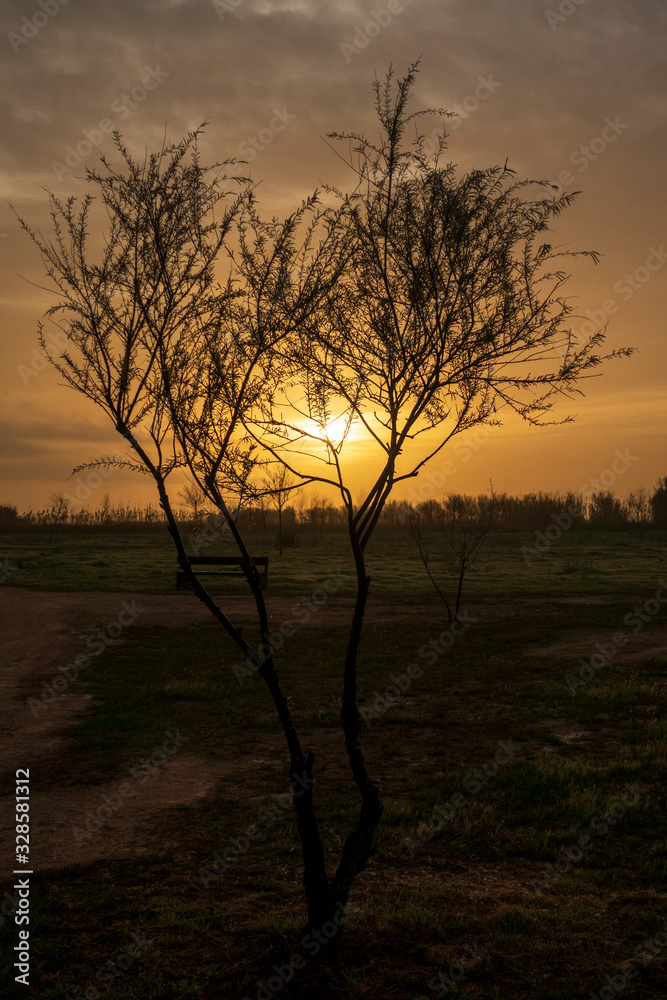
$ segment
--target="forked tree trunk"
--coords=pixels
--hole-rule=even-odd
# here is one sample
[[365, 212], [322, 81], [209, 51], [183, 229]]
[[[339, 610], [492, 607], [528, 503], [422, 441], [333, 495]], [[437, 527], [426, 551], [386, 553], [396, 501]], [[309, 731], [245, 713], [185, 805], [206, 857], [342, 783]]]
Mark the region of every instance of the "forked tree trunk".
[[274, 665], [269, 639], [268, 619], [257, 572], [237, 529], [224, 505], [222, 510], [244, 560], [243, 568], [256, 603], [265, 652], [263, 660], [251, 649], [204, 588], [191, 567], [163, 483], [158, 479], [162, 505], [168, 519], [168, 528], [176, 546], [180, 566], [190, 580], [196, 594], [226, 629], [242, 651], [253, 660], [268, 688], [277, 710], [287, 742], [290, 756], [291, 785], [304, 866], [303, 883], [306, 897], [309, 929], [318, 931], [333, 920], [336, 911], [347, 903], [351, 887], [356, 877], [366, 866], [374, 848], [375, 834], [383, 810], [379, 789], [368, 777], [360, 743], [361, 721], [357, 703], [357, 658], [371, 578], [366, 575], [362, 552], [355, 551], [357, 567], [357, 595], [346, 655], [341, 718], [349, 761], [362, 801], [357, 825], [346, 839], [336, 873], [332, 881], [327, 877], [325, 856], [314, 807], [313, 786], [313, 753], [304, 757], [287, 701], [282, 691]]
[[[351, 888], [357, 876], [367, 865], [374, 850], [376, 833], [383, 810], [379, 788], [368, 776], [360, 743], [361, 721], [357, 703], [356, 671], [359, 646], [371, 579], [360, 572], [354, 615], [347, 647], [341, 717], [350, 766], [362, 801], [356, 825], [345, 841], [337, 870], [333, 878], [329, 880], [326, 873], [326, 861], [314, 811], [313, 796], [313, 754], [292, 764], [294, 800], [304, 862], [304, 886], [307, 900], [309, 929], [318, 930], [331, 921], [338, 908], [347, 904]], [[295, 775], [305, 776], [306, 791], [301, 793], [294, 780]]]

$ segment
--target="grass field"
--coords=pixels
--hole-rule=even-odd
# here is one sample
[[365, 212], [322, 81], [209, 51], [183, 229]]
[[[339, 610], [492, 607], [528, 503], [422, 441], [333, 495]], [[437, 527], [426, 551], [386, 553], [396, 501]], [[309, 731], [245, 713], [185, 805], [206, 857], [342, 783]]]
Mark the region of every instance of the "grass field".
[[[564, 532], [545, 552], [533, 557], [536, 532], [492, 534], [486, 539], [477, 563], [471, 567], [466, 578], [466, 594], [479, 599], [516, 594], [625, 593], [634, 588], [644, 589], [647, 583], [667, 571], [667, 531], [661, 530], [596, 531], [587, 529]], [[126, 536], [116, 531], [92, 530], [66, 526], [0, 536], [0, 563], [5, 560], [5, 572], [11, 585], [62, 591], [92, 590], [164, 593], [175, 589], [176, 562], [173, 543], [165, 530], [138, 530]], [[268, 555], [271, 594], [305, 593], [327, 576], [330, 566], [350, 569], [350, 584], [343, 592], [353, 593], [353, 566], [344, 534], [306, 536], [279, 556], [275, 540], [259, 534], [249, 536], [253, 555]], [[375, 594], [403, 594], [421, 600], [433, 592], [410, 533], [378, 532], [372, 542], [368, 559]], [[452, 586], [454, 575], [451, 564], [445, 573], [444, 554], [438, 559], [443, 544], [434, 536], [430, 541], [437, 577]], [[201, 554], [237, 554], [231, 542], [218, 539], [200, 549]], [[245, 581], [224, 583], [231, 593], [245, 593]], [[190, 554], [196, 552], [194, 536], [184, 533]]]
[[[460, 1000], [567, 1000], [602, 995], [654, 1000], [667, 996], [666, 657], [650, 651], [647, 635], [659, 639], [666, 614], [652, 611], [636, 631], [623, 618], [655, 595], [666, 569], [666, 534], [571, 532], [529, 567], [520, 553], [535, 535], [491, 537], [465, 587], [466, 628], [443, 654], [428, 645], [449, 629], [408, 537], [378, 537], [371, 568], [376, 594], [396, 598], [396, 615], [366, 628], [361, 651], [360, 705], [368, 722], [363, 738], [370, 772], [382, 785], [385, 808], [376, 854], [353, 888], [345, 931], [333, 956], [309, 956], [302, 973], [279, 994], [276, 974], [302, 946], [304, 917], [295, 824], [284, 795], [289, 783], [282, 735], [260, 677], [238, 683], [232, 668], [239, 658], [214, 623], [184, 627], [132, 627], [123, 642], [109, 646], [79, 685], [94, 696], [93, 709], [71, 732], [67, 754], [40, 769], [39, 783], [99, 785], [133, 780], [131, 767], [164, 742], [166, 732], [179, 733], [181, 752], [199, 757], [202, 770], [225, 767], [226, 778], [196, 805], [172, 809], [135, 861], [100, 861], [34, 875], [34, 996], [51, 1000], [109, 995], [120, 1000], [263, 998], [411, 999], [454, 995]], [[345, 627], [310, 621], [285, 643], [277, 663], [302, 739], [316, 754], [316, 801], [326, 849], [336, 858], [357, 810], [338, 723]], [[6, 539], [12, 585], [61, 590], [72, 588], [167, 592], [174, 587], [174, 559], [166, 541], [153, 534], [131, 539], [66, 533]], [[330, 569], [345, 567], [341, 537], [326, 537], [278, 555], [260, 539], [253, 551], [271, 556], [269, 602], [273, 594], [306, 594]], [[584, 680], [580, 663], [622, 630], [628, 644]], [[133, 933], [143, 942], [129, 967], [104, 986], [96, 973], [130, 946]], [[15, 928], [2, 928], [3, 957], [10, 962]], [[398, 677], [405, 690], [388, 705], [381, 697]], [[424, 613], [401, 618], [400, 606], [421, 603]], [[410, 663], [422, 673], [407, 683]]]

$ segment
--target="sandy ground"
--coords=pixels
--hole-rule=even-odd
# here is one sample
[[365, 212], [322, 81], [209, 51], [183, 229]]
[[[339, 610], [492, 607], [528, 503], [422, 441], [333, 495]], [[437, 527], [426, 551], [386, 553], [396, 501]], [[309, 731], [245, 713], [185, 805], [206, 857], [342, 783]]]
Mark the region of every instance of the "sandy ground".
[[[112, 593], [47, 593], [5, 587], [0, 590], [0, 715], [2, 739], [0, 766], [0, 829], [2, 833], [2, 871], [9, 874], [14, 868], [14, 779], [18, 767], [31, 770], [31, 868], [55, 868], [107, 858], [128, 858], [147, 852], [158, 836], [161, 849], [169, 849], [161, 830], [161, 817], [175, 807], [188, 805], [213, 792], [220, 782], [230, 777], [234, 763], [197, 755], [197, 746], [173, 740], [156, 749], [157, 761], [151, 780], [114, 781], [96, 784], [59, 776], [56, 763], [68, 753], [68, 728], [92, 708], [89, 696], [72, 685], [35, 716], [29, 707], [29, 698], [39, 698], [44, 684], [59, 676], [58, 667], [70, 663], [97, 628], [117, 620], [123, 609], [132, 608], [139, 625], [177, 626], [211, 621], [209, 612], [190, 594], [156, 595], [127, 595]], [[666, 629], [648, 625], [617, 652], [616, 662], [667, 655]], [[437, 609], [377, 599], [369, 610], [368, 623], [405, 618], [433, 619], [434, 628], [444, 623], [436, 618]], [[558, 646], [527, 647], [525, 651], [530, 656], [591, 656], [600, 633], [569, 632]], [[314, 610], [305, 625], [350, 623], [352, 598], [337, 598]], [[296, 598], [271, 598], [272, 627], [294, 620]], [[245, 597], [225, 598], [237, 623], [252, 622], [252, 601]], [[99, 829], [84, 831], [87, 817], [100, 811], [104, 814]], [[484, 619], [495, 612], [488, 608], [470, 610]], [[563, 740], [582, 738], [564, 727]], [[50, 781], [40, 783], [39, 774], [48, 770]]]

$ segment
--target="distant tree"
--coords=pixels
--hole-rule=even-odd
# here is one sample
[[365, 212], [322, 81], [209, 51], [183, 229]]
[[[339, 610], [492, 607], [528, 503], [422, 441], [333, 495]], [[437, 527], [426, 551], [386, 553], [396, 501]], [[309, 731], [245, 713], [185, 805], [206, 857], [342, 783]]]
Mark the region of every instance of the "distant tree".
[[[409, 519], [413, 506], [408, 500], [398, 501], [391, 499], [385, 504], [382, 512], [380, 523], [389, 528], [395, 531], [403, 531], [409, 528]], [[345, 514], [344, 506], [341, 511]]]
[[207, 516], [206, 498], [200, 489], [191, 483], [186, 483], [179, 493], [179, 499], [184, 503], [186, 508], [190, 512], [194, 522], [198, 523]]
[[19, 520], [17, 507], [13, 504], [0, 504], [0, 525], [5, 531], [15, 526]]
[[632, 524], [643, 525], [651, 524], [652, 516], [651, 497], [647, 489], [643, 485], [636, 490], [630, 493], [627, 498], [626, 505], [629, 520]]
[[444, 605], [447, 613], [448, 622], [454, 622], [454, 617], [449, 602], [432, 571], [431, 548], [424, 529], [428, 524], [425, 514], [418, 511], [412, 511], [408, 517], [411, 532], [424, 568], [433, 586]]
[[[476, 560], [480, 549], [494, 522], [496, 507], [496, 497], [491, 483], [489, 496], [477, 497], [475, 501], [470, 498], [451, 495], [439, 504], [435, 501], [429, 501], [419, 506], [410, 519], [410, 524], [420, 557], [428, 576], [445, 606], [449, 622], [458, 621], [464, 580], [466, 573]], [[440, 584], [432, 571], [432, 548], [423, 529], [435, 523], [442, 539], [435, 558], [446, 563], [453, 560], [456, 589], [453, 612]]]
[[439, 529], [442, 523], [443, 517], [443, 502], [433, 499], [429, 499], [418, 504], [415, 510], [421, 524], [430, 529]]
[[71, 505], [70, 500], [61, 493], [53, 492], [49, 498], [50, 503], [49, 512], [49, 518], [52, 523], [61, 524], [65, 523], [69, 520], [71, 512]]
[[621, 500], [610, 491], [601, 491], [592, 494], [588, 506], [588, 521], [591, 527], [600, 528], [618, 528], [628, 524], [628, 512]]
[[650, 502], [651, 506], [653, 523], [658, 527], [667, 527], [667, 477], [664, 477], [659, 480], [654, 489]]
[[111, 524], [113, 519], [111, 503], [109, 493], [104, 493], [102, 500], [101, 505], [97, 513], [100, 523], [107, 524]]
[[279, 555], [283, 555], [283, 511], [288, 501], [291, 491], [296, 483], [296, 479], [281, 463], [264, 478], [264, 483], [269, 491], [269, 497], [278, 512], [278, 535]]
[[477, 559], [481, 547], [493, 525], [496, 509], [496, 499], [491, 482], [488, 496], [480, 497], [474, 509], [468, 509], [454, 498], [444, 504], [444, 516], [443, 533], [446, 544], [454, 558], [457, 575], [457, 584], [454, 620], [458, 620], [464, 579], [467, 572]]

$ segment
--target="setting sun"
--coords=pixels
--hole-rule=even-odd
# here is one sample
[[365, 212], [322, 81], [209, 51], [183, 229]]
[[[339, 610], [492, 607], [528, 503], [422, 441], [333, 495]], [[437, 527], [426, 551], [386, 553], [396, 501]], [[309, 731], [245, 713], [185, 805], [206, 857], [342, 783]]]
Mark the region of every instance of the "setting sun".
[[315, 420], [311, 419], [302, 425], [303, 432], [308, 438], [325, 440], [335, 446], [339, 445], [344, 440], [352, 441], [359, 436], [355, 421], [350, 426], [345, 416], [334, 417], [323, 424]]

